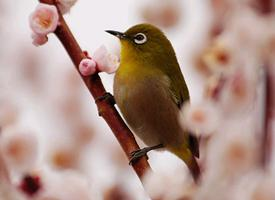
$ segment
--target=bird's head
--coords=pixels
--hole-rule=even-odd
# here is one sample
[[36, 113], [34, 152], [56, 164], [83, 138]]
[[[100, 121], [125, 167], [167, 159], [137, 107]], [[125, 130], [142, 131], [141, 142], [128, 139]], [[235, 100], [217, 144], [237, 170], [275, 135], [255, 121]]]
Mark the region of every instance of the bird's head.
[[174, 56], [175, 54], [170, 42], [159, 28], [149, 24], [139, 24], [130, 28], [125, 32], [121, 32], [110, 30], [105, 31], [115, 36], [120, 39], [121, 45], [121, 62], [123, 59], [132, 58], [130, 59], [136, 58], [139, 60], [152, 60], [156, 61], [156, 59], [160, 59], [165, 57]]

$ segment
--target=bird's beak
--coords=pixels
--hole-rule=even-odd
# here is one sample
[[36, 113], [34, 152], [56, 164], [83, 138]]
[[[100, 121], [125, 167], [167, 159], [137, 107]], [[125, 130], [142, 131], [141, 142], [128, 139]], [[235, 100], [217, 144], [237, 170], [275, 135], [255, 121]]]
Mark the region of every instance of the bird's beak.
[[117, 31], [110, 30], [106, 30], [106, 32], [115, 36], [119, 38], [120, 39], [126, 39], [127, 37], [125, 34]]

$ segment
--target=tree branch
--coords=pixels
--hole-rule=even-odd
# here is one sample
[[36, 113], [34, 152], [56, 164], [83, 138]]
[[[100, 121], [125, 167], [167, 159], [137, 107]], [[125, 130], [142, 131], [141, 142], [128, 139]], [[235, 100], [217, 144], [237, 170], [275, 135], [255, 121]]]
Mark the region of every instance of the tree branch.
[[262, 147], [263, 151], [262, 160], [264, 167], [268, 166], [269, 161], [270, 161], [272, 149], [272, 123], [275, 115], [275, 94], [274, 96], [275, 88], [275, 74], [273, 69], [270, 68], [274, 66], [266, 66], [265, 71], [265, 106], [264, 127], [263, 138]]
[[[262, 153], [261, 157], [264, 168], [267, 168], [271, 158], [272, 146], [272, 122], [275, 116], [275, 94], [274, 96], [275, 88], [275, 70], [272, 69], [272, 64], [267, 61], [266, 60], [264, 68], [265, 94], [265, 98], [264, 119], [264, 123], [262, 141]], [[273, 4], [272, 0], [257, 0], [256, 2], [259, 4], [261, 13], [264, 14], [270, 14], [272, 11], [272, 4]]]
[[[91, 76], [82, 76], [78, 70], [78, 66], [82, 59], [85, 58], [85, 55], [78, 44], [66, 23], [61, 13], [59, 11], [59, 18], [60, 24], [57, 28], [55, 32], [56, 35], [63, 45], [69, 55], [85, 84], [95, 100], [97, 105], [100, 116], [102, 116], [111, 129], [121, 146], [129, 160], [130, 157], [130, 153], [140, 148], [137, 144], [133, 135], [130, 130], [125, 123], [112, 103], [106, 99], [100, 98], [107, 93], [104, 87], [98, 74], [95, 74]], [[150, 167], [145, 157], [138, 160], [132, 165], [136, 173], [142, 182], [142, 179], [141, 179], [147, 170], [150, 170]], [[39, 2], [53, 5], [57, 5], [55, 0], [39, 0]]]
[[257, 0], [259, 5], [259, 10], [264, 14], [269, 14], [272, 10], [272, 0]]

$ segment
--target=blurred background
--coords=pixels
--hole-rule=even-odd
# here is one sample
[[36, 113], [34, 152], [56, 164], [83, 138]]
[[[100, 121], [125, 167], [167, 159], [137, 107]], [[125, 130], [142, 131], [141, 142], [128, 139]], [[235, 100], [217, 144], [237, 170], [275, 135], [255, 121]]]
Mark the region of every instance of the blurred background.
[[[34, 10], [38, 2], [34, 0], [28, 1], [0, 0], [0, 126], [2, 135], [20, 133], [26, 133], [26, 137], [34, 137], [29, 150], [25, 155], [35, 153], [33, 160], [27, 160], [24, 168], [4, 156], [7, 167], [1, 171], [8, 171], [10, 182], [14, 185], [19, 185], [24, 174], [34, 174], [41, 178], [41, 183], [44, 187], [58, 177], [65, 182], [76, 182], [75, 190], [66, 185], [58, 186], [60, 190], [75, 192], [75, 194], [65, 199], [79, 199], [134, 200], [149, 199], [135, 173], [128, 165], [127, 159], [115, 138], [103, 119], [99, 117], [94, 101], [82, 82], [65, 50], [53, 34], [49, 34], [49, 40], [45, 45], [38, 47], [32, 46], [31, 32], [29, 25], [29, 16]], [[242, 55], [245, 60], [249, 60], [257, 55], [261, 61], [266, 60], [273, 66], [274, 62], [268, 55], [275, 52], [275, 27], [273, 14], [264, 14], [273, 12], [275, 3], [271, 0], [244, 0], [240, 1], [232, 0], [134, 0], [130, 1], [120, 0], [113, 1], [105, 0], [79, 0], [64, 17], [83, 50], [87, 50], [91, 54], [102, 45], [106, 45], [109, 50], [119, 56], [119, 42], [114, 38], [103, 31], [108, 29], [122, 31], [138, 23], [149, 22], [161, 27], [174, 46], [183, 73], [190, 91], [192, 102], [199, 102], [204, 98], [206, 82], [216, 69], [216, 65], [225, 65], [229, 55], [219, 48], [216, 53], [216, 46], [212, 44], [218, 36], [225, 32], [226, 40], [233, 48], [232, 52], [236, 51], [243, 45], [247, 48], [255, 50], [249, 55]], [[156, 188], [150, 188], [154, 191], [168, 185], [180, 187], [185, 184], [183, 193], [188, 196], [194, 189], [191, 178], [184, 164], [175, 156], [167, 152], [149, 152], [149, 161], [154, 171], [158, 174], [167, 174], [167, 179], [156, 179]], [[107, 90], [112, 92], [113, 76], [104, 73], [100, 74]], [[25, 157], [16, 151], [16, 144], [15, 149], [8, 151], [16, 157]], [[4, 199], [20, 199], [6, 196], [5, 189], [0, 189]], [[237, 39], [230, 35], [232, 33], [242, 35]], [[181, 177], [176, 182], [170, 179], [176, 176]], [[83, 194], [87, 191], [87, 196], [79, 197], [77, 192]], [[173, 197], [163, 199], [194, 199]], [[258, 46], [264, 42], [264, 48]], [[240, 37], [248, 39], [241, 41]], [[139, 144], [144, 145], [138, 140]], [[20, 198], [29, 198], [24, 196]]]

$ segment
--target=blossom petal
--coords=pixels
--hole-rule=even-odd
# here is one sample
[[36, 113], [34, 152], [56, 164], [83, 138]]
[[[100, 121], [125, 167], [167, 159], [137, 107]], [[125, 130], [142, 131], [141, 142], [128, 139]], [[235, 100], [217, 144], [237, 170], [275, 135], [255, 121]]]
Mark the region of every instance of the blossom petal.
[[30, 15], [29, 19], [30, 27], [33, 31], [35, 33], [39, 35], [46, 35], [49, 33], [54, 32], [58, 25], [59, 17], [57, 9], [55, 6], [41, 3], [39, 3], [34, 12]]

